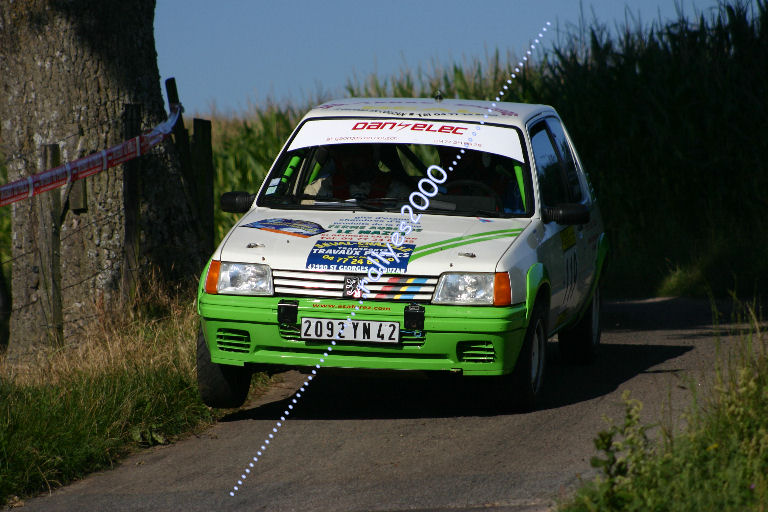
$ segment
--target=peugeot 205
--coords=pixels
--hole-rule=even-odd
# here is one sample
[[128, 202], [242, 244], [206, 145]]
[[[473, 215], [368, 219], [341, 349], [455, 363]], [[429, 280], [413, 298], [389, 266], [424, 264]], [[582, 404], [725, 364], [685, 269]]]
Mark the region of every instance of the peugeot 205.
[[564, 125], [552, 106], [458, 100], [352, 98], [324, 103], [306, 114], [286, 142], [257, 193], [229, 192], [221, 197], [222, 210], [244, 214], [224, 238], [202, 273], [197, 300], [201, 324], [197, 347], [198, 381], [203, 401], [211, 407], [237, 407], [245, 401], [254, 367], [315, 367], [442, 372], [483, 377], [494, 384], [499, 402], [531, 410], [540, 397], [545, 373], [547, 339], [557, 334], [561, 353], [571, 361], [591, 361], [600, 343], [600, 277], [608, 246], [595, 194]]

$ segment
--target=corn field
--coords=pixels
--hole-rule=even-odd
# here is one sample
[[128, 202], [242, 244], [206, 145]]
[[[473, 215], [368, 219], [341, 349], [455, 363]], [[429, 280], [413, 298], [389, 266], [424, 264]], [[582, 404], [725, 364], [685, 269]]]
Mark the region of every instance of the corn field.
[[[558, 110], [570, 132], [598, 194], [611, 245], [611, 259], [606, 283], [610, 294], [622, 296], [661, 294], [756, 294], [768, 279], [768, 198], [768, 75], [768, 8], [765, 0], [723, 3], [715, 14], [644, 27], [625, 27], [615, 36], [595, 20], [537, 59], [511, 83], [507, 100], [550, 104]], [[236, 116], [213, 116], [215, 197], [228, 190], [256, 191], [291, 130], [312, 105], [331, 98], [315, 98], [302, 105], [268, 102]], [[487, 55], [444, 67], [403, 69], [384, 80], [375, 75], [346, 83], [346, 96], [404, 96], [431, 97], [438, 88], [446, 98], [491, 99], [518, 61], [513, 52], [497, 50]], [[0, 262], [10, 260], [10, 209], [0, 210]], [[221, 239], [237, 217], [216, 210], [216, 238]]]
[[[507, 100], [554, 105], [567, 126], [598, 194], [611, 245], [611, 260], [606, 285], [612, 295], [739, 293], [754, 294], [768, 277], [768, 198], [768, 77], [768, 10], [765, 0], [722, 4], [716, 14], [643, 27], [626, 27], [614, 36], [595, 20], [528, 67], [511, 85]], [[309, 105], [298, 107], [271, 103], [240, 118], [215, 118], [216, 196], [227, 190], [255, 191], [288, 135]], [[384, 80], [375, 75], [348, 82], [345, 95], [373, 97], [394, 96], [431, 97], [438, 88], [445, 97], [490, 100], [518, 62], [513, 53], [498, 52], [444, 68], [406, 69]], [[234, 220], [217, 213], [217, 234], [220, 240]]]

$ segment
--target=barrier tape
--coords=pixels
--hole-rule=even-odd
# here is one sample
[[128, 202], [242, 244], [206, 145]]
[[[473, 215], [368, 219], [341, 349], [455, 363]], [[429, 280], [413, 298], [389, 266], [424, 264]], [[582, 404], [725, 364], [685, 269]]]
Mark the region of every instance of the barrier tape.
[[88, 177], [129, 161], [145, 154], [155, 146], [159, 144], [169, 136], [183, 109], [181, 104], [172, 104], [170, 108], [171, 114], [166, 121], [162, 122], [146, 133], [90, 155], [12, 182], [0, 187], [0, 207], [16, 202]]

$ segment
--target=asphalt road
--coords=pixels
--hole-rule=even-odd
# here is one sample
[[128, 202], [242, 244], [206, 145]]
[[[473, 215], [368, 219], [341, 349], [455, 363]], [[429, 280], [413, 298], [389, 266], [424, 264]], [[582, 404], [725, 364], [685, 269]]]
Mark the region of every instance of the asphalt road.
[[234, 498], [228, 494], [290, 401], [288, 397], [305, 377], [293, 371], [250, 407], [229, 416], [202, 435], [131, 456], [115, 469], [94, 475], [45, 496], [26, 501], [24, 511], [238, 511], [242, 510], [353, 511], [447, 510], [522, 511], [546, 510], [583, 480], [595, 475], [588, 461], [595, 453], [591, 439], [606, 425], [603, 417], [622, 418], [621, 394], [626, 389], [644, 403], [644, 420], [680, 423], [680, 413], [690, 402], [690, 388], [703, 386], [713, 376], [718, 344], [727, 347], [732, 341], [717, 341], [708, 302], [678, 299], [605, 303], [603, 349], [595, 364], [584, 367], [567, 365], [560, 361], [556, 343], [549, 342], [547, 388], [543, 407], [532, 413], [498, 414], [489, 406], [482, 390], [461, 388], [450, 380], [400, 376], [334, 375], [321, 371]]

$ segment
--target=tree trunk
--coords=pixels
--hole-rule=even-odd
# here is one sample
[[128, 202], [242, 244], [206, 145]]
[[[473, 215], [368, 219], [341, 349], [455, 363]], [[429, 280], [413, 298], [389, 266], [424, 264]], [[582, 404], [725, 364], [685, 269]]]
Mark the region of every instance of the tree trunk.
[[4, 272], [0, 265], [0, 353], [5, 352], [8, 342], [8, 332], [10, 316], [11, 302], [10, 292], [6, 283]]
[[[124, 140], [124, 105], [131, 103], [141, 103], [141, 130], [145, 130], [166, 118], [160, 87], [153, 32], [154, 0], [28, 0], [0, 3], [0, 141], [3, 153], [9, 158], [7, 179], [12, 180], [39, 172], [40, 146], [49, 143], [61, 144], [61, 159], [65, 162], [108, 147]], [[41, 240], [40, 221], [47, 213], [41, 199], [47, 194], [61, 194], [60, 230], [61, 294], [64, 340], [76, 343], [79, 333], [97, 313], [120, 305], [124, 273], [138, 270], [126, 268], [125, 261], [137, 262], [148, 279], [151, 266], [160, 270], [155, 278], [164, 281], [197, 276], [202, 260], [195, 230], [197, 219], [172, 146], [167, 143], [140, 159], [137, 184], [129, 195], [138, 197], [138, 205], [134, 205], [128, 221], [138, 227], [138, 257], [125, 259], [126, 210], [123, 169], [112, 169], [67, 187], [12, 205], [13, 245], [12, 291], [13, 295], [9, 352], [23, 352], [49, 337], [51, 327], [43, 283], [50, 269], [42, 267]]]

